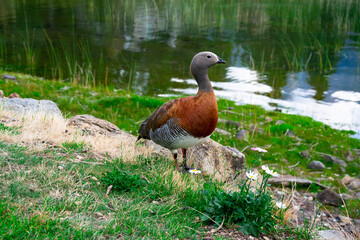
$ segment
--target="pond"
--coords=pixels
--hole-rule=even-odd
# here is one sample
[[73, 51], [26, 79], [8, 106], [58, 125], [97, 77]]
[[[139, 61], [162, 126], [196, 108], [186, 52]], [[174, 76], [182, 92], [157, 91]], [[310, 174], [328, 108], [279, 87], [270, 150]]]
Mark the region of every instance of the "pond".
[[143, 95], [172, 96], [196, 93], [196, 84], [189, 72], [190, 61], [197, 52], [207, 50], [214, 52], [227, 61], [226, 65], [216, 66], [211, 69], [209, 75], [218, 96], [233, 100], [240, 104], [256, 104], [268, 109], [280, 109], [284, 112], [309, 116], [340, 129], [353, 129], [356, 133], [355, 137], [360, 137], [360, 1], [328, 0], [240, 0], [200, 0], [196, 1], [152, 0], [2, 0], [0, 11], [0, 68], [12, 71], [18, 71], [56, 79], [89, 85], [113, 85], [117, 88], [125, 88]]

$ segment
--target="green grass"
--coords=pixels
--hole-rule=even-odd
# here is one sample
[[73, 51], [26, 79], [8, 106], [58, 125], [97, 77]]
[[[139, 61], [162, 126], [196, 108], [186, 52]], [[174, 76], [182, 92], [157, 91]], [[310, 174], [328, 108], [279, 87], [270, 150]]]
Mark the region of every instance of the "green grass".
[[11, 135], [15, 135], [19, 134], [19, 128], [15, 127], [11, 127], [4, 125], [6, 124], [0, 123], [0, 132], [6, 132]]
[[[244, 198], [224, 192], [217, 188], [223, 186], [206, 178], [184, 174], [179, 177], [173, 172], [168, 170], [174, 168], [170, 161], [155, 157], [134, 159], [133, 163], [126, 163], [119, 159], [107, 159], [104, 165], [90, 165], [74, 162], [70, 159], [80, 154], [85, 158], [84, 162], [94, 161], [90, 156], [86, 157], [90, 150], [84, 143], [64, 142], [60, 148], [47, 150], [34, 154], [28, 154], [25, 147], [0, 143], [0, 166], [3, 170], [0, 179], [4, 183], [0, 188], [0, 195], [4, 200], [3, 209], [11, 215], [21, 214], [27, 219], [9, 223], [5, 229], [11, 229], [14, 224], [28, 227], [32, 224], [39, 225], [34, 231], [44, 236], [54, 236], [52, 231], [46, 232], [38, 222], [39, 218], [45, 216], [44, 225], [48, 224], [62, 231], [65, 237], [70, 237], [82, 229], [85, 233], [77, 238], [97, 238], [101, 236], [116, 236], [120, 234], [126, 238], [188, 238], [201, 237], [204, 233], [203, 226], [209, 223], [195, 220], [202, 216], [198, 211], [205, 213], [218, 221], [225, 217], [225, 226], [231, 227], [235, 220], [222, 209], [227, 208], [231, 213], [238, 210], [229, 208], [229, 203], [237, 202], [239, 206]], [[218, 127], [231, 133], [231, 137], [214, 133], [211, 138], [221, 143], [243, 150], [247, 158], [247, 166], [256, 167], [266, 163], [282, 172], [314, 179], [318, 177], [332, 177], [338, 180], [344, 176], [339, 166], [329, 163], [324, 164], [332, 169], [325, 169], [323, 173], [310, 174], [306, 167], [310, 161], [320, 159], [319, 151], [343, 158], [348, 150], [360, 147], [359, 140], [348, 137], [352, 132], [335, 130], [326, 125], [306, 117], [267, 111], [257, 106], [247, 105], [239, 106], [230, 101], [221, 98], [218, 102], [219, 108], [219, 118], [240, 122], [240, 129], [219, 122]], [[45, 80], [27, 75], [0, 72], [0, 74], [12, 74], [17, 76], [17, 82], [0, 79], [5, 95], [16, 92], [25, 98], [49, 99], [56, 102], [65, 115], [90, 114], [114, 123], [122, 129], [136, 134], [139, 125], [148, 115], [169, 98], [160, 98], [141, 96], [122, 90], [116, 92], [112, 86], [103, 87], [91, 87], [73, 86], [62, 82]], [[308, 239], [311, 233], [301, 228], [288, 227], [289, 234]], [[356, 175], [359, 158], [348, 163], [347, 174]], [[242, 128], [250, 132], [247, 141], [236, 139], [236, 134]], [[324, 181], [320, 183], [335, 187], [343, 192], [347, 190], [336, 181]], [[267, 149], [268, 153], [260, 155], [249, 149], [256, 146]], [[10, 128], [5, 125], [0, 125], [0, 130], [10, 134], [21, 129]], [[309, 150], [310, 159], [301, 158], [300, 151]], [[294, 132], [295, 137], [289, 137], [284, 134], [288, 129]], [[109, 195], [104, 195], [109, 185], [114, 186]], [[221, 210], [212, 212], [210, 206], [217, 206]], [[274, 120], [265, 124], [265, 117], [270, 117]], [[275, 125], [276, 120], [283, 120], [285, 124]], [[351, 203], [350, 208], [355, 210], [357, 205]], [[281, 234], [269, 228], [271, 234]], [[351, 209], [351, 216], [357, 216]], [[244, 231], [252, 228], [246, 225]], [[233, 113], [226, 111], [231, 107]], [[207, 184], [213, 186], [209, 191]], [[183, 183], [179, 186], [176, 179]], [[207, 199], [206, 192], [211, 193]], [[313, 188], [314, 193], [319, 189]]]
[[[208, 234], [203, 226], [215, 224], [210, 218], [217, 222], [216, 227], [223, 221], [224, 226], [255, 235], [263, 232], [278, 237], [282, 228], [286, 226], [287, 236], [296, 237], [295, 229], [289, 225], [279, 225], [275, 230], [274, 225], [283, 218], [277, 214], [270, 194], [265, 190], [266, 183], [262, 185], [262, 191], [252, 192], [249, 183], [239, 182], [240, 192], [226, 192], [221, 189], [224, 184], [196, 175], [177, 173], [171, 161], [155, 157], [140, 157], [132, 162], [124, 162], [120, 159], [107, 159], [105, 165], [87, 165], [71, 161], [78, 153], [70, 153], [61, 148], [49, 149], [38, 152], [29, 152], [27, 148], [0, 142], [0, 182], [0, 196], [3, 200], [0, 204], [0, 236], [4, 239], [20, 238], [25, 239], [35, 238], [50, 239], [58, 238], [83, 239], [113, 238], [122, 237], [126, 239], [166, 239], [173, 238], [199, 239]], [[109, 185], [113, 185], [110, 193], [106, 195]], [[66, 165], [61, 170], [57, 167]], [[89, 157], [84, 153], [85, 160]]]
[[[231, 136], [225, 136], [215, 132], [210, 138], [222, 144], [238, 148], [240, 150], [246, 149], [244, 152], [247, 157], [247, 162], [252, 163], [256, 162], [255, 166], [265, 163], [271, 164], [278, 169], [282, 169], [286, 172], [297, 175], [303, 171], [305, 176], [309, 176], [307, 166], [311, 160], [321, 160], [320, 152], [330, 154], [344, 159], [347, 151], [360, 148], [360, 141], [350, 137], [352, 132], [336, 130], [324, 124], [307, 117], [267, 111], [258, 106], [248, 105], [236, 105], [231, 101], [220, 99], [218, 103], [219, 111], [219, 118], [240, 122], [242, 126], [238, 129], [219, 122], [217, 127], [231, 132]], [[140, 123], [159, 106], [171, 98], [139, 96], [124, 90], [114, 90], [113, 86], [91, 88], [78, 86], [71, 86], [65, 83], [56, 81], [49, 81], [27, 75], [15, 75], [20, 79], [16, 82], [0, 79], [5, 95], [15, 92], [19, 93], [23, 98], [28, 97], [38, 99], [50, 99], [57, 103], [64, 114], [71, 116], [77, 114], [91, 114], [99, 118], [105, 119], [115, 124], [122, 129], [136, 135]], [[325, 169], [322, 174], [328, 177], [338, 174], [343, 175], [340, 166], [325, 162], [326, 167], [331, 167], [331, 169]], [[267, 149], [270, 153], [263, 156], [261, 161], [257, 161], [257, 156], [249, 149], [253, 146], [258, 146]], [[249, 141], [241, 141], [236, 139], [236, 134], [242, 128], [249, 132]], [[356, 175], [356, 164], [360, 163], [358, 158], [352, 162], [348, 162], [347, 173], [351, 175]], [[305, 150], [310, 152], [310, 159], [301, 158], [300, 152]], [[295, 137], [284, 136], [284, 134], [288, 129], [295, 133]], [[274, 120], [265, 124], [265, 117], [270, 117]], [[286, 123], [279, 125], [275, 124], [278, 119]], [[226, 111], [230, 106], [236, 114]], [[331, 182], [324, 182], [330, 186], [337, 183]], [[310, 176], [316, 178], [320, 174], [314, 174]], [[0, 70], [0, 74], [7, 73]], [[288, 168], [293, 165], [297, 167]]]
[[[150, 161], [146, 159], [140, 159], [133, 164], [125, 164], [118, 159], [114, 159], [104, 166], [89, 166], [85, 164], [77, 164], [70, 161], [72, 154], [60, 148], [56, 151], [48, 150], [35, 154], [31, 153], [25, 148], [0, 142], [0, 165], [2, 169], [0, 177], [2, 184], [0, 188], [0, 196], [3, 200], [0, 206], [1, 216], [0, 236], [5, 239], [18, 238], [57, 238], [96, 239], [101, 236], [123, 236], [128, 239], [147, 238], [157, 239], [177, 236], [181, 238], [187, 238], [194, 239], [197, 233], [194, 229], [198, 229], [202, 225], [193, 221], [198, 214], [185, 208], [178, 200], [175, 189], [163, 182], [164, 177], [159, 169], [169, 168], [169, 163], [155, 159], [150, 160], [153, 165], [143, 164]], [[116, 176], [105, 174], [115, 171], [119, 166], [133, 172], [123, 176], [122, 180], [143, 174], [155, 185], [145, 195], [143, 191], [119, 191], [115, 186], [109, 197], [105, 195], [107, 185], [98, 184], [96, 178], [101, 180], [103, 176]], [[133, 187], [139, 178], [133, 177], [128, 186]], [[62, 170], [57, 168], [61, 165], [66, 165]], [[150, 166], [151, 171], [143, 171]], [[157, 199], [159, 203], [153, 203], [153, 199]], [[172, 178], [166, 178], [167, 182]]]

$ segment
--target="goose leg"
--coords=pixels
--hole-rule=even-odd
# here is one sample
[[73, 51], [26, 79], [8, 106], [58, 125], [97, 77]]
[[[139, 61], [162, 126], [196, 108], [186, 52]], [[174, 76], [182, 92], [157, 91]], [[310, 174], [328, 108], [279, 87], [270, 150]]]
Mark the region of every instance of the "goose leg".
[[177, 152], [173, 152], [172, 154], [174, 159], [174, 163], [177, 170], [179, 170], [177, 162]]
[[187, 165], [186, 150], [188, 149], [184, 148], [182, 149], [183, 161], [183, 165], [185, 170], [188, 171], [194, 169], [192, 168]]

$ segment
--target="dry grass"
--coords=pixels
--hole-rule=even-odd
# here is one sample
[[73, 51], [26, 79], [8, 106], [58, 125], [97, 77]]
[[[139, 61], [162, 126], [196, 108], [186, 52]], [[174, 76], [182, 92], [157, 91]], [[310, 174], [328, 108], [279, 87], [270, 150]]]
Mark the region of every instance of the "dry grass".
[[125, 161], [134, 161], [138, 155], [148, 156], [151, 153], [152, 149], [139, 144], [135, 145], [136, 138], [128, 134], [102, 134], [98, 133], [93, 135], [82, 134], [82, 130], [68, 124], [68, 120], [58, 116], [49, 116], [44, 113], [27, 113], [21, 115], [13, 111], [2, 109], [0, 109], [0, 122], [4, 122], [6, 126], [19, 128], [19, 134], [10, 135], [6, 132], [0, 131], [0, 138], [7, 142], [12, 143], [20, 144], [28, 146], [30, 150], [39, 151], [43, 150], [50, 145], [61, 146], [66, 142], [82, 143], [101, 156], [108, 156], [111, 158], [121, 158]]

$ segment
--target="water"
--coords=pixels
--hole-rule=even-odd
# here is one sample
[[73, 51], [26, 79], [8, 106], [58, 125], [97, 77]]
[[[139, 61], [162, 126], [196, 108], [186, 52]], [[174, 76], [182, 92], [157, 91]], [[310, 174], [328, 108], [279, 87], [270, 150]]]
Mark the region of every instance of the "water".
[[339, 129], [353, 129], [356, 133], [355, 137], [360, 137], [360, 1], [324, 0], [295, 1], [277, 0], [258, 1], [212, 0], [186, 1], [164, 0], [81, 0], [30, 0], [24, 1], [2, 0], [0, 11], [0, 67], [7, 70], [20, 71], [46, 77], [92, 85], [109, 84], [135, 91], [139, 94], [164, 96], [196, 93], [196, 85], [189, 72], [189, 64], [194, 54], [200, 51], [211, 50], [227, 61], [227, 65], [215, 66], [209, 71], [217, 96], [233, 100], [240, 104], [258, 104], [267, 109], [280, 108], [285, 112], [309, 116]]

